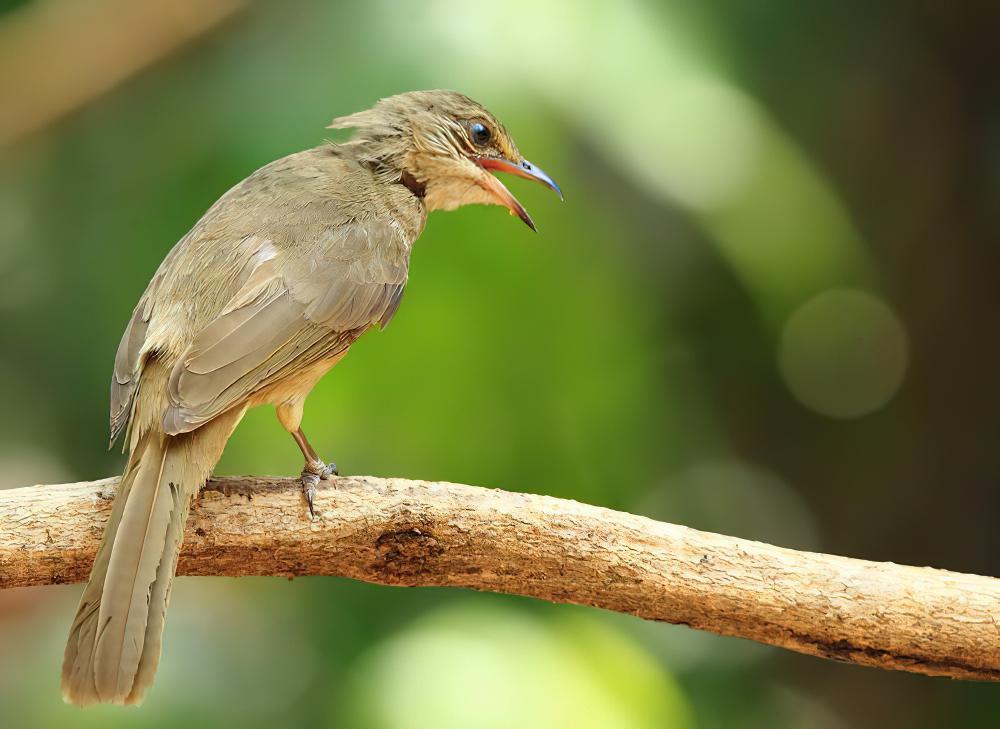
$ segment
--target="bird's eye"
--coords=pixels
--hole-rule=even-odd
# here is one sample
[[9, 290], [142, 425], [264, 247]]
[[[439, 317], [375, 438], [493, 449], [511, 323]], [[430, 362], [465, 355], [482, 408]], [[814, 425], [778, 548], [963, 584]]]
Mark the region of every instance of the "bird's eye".
[[479, 146], [484, 146], [489, 143], [492, 135], [489, 129], [483, 123], [473, 123], [470, 129], [470, 135], [473, 142]]

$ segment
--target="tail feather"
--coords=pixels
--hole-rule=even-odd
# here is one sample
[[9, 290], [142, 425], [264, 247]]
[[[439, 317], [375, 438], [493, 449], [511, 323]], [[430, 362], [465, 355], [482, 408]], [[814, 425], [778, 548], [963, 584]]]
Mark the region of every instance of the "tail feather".
[[[102, 702], [138, 703], [143, 691], [135, 682], [142, 659], [155, 669], [159, 651], [159, 632], [181, 539], [188, 503], [205, 478], [185, 472], [185, 447], [160, 433], [150, 433], [141, 438], [127, 466], [108, 527], [72, 627], [63, 665], [63, 696], [69, 702], [82, 705]], [[147, 645], [147, 627], [156, 625], [156, 638]]]
[[175, 495], [175, 517], [170, 520], [164, 546], [163, 557], [158, 566], [155, 579], [149, 595], [149, 609], [143, 642], [143, 649], [126, 703], [137, 704], [143, 700], [145, 692], [151, 685], [158, 665], [161, 652], [163, 627], [172, 584], [191, 500], [185, 496], [178, 500]]
[[98, 703], [139, 704], [151, 683], [159, 660], [164, 618], [191, 499], [205, 482], [244, 411], [240, 409], [224, 414], [194, 432], [172, 437], [157, 431], [149, 431], [136, 439], [94, 566], [71, 629], [63, 663], [62, 690], [65, 701], [82, 706]]
[[167, 545], [167, 534], [180, 502], [189, 500], [183, 485], [183, 470], [178, 451], [168, 437], [157, 433], [147, 436], [155, 441], [148, 445], [137, 470], [134, 483], [114, 539], [97, 620], [98, 629], [94, 651], [94, 672], [97, 691], [102, 700], [124, 701], [131, 693], [145, 643], [145, 636], [150, 614], [166, 608], [152, 601], [156, 581], [158, 569], [167, 553], [180, 545]]
[[142, 448], [137, 447], [123, 474], [109, 521], [92, 569], [91, 577], [85, 589], [72, 625], [64, 657], [62, 672], [62, 688], [64, 699], [68, 702], [84, 706], [100, 702], [92, 669], [99, 612], [103, 590], [115, 535], [118, 529], [134, 479]]

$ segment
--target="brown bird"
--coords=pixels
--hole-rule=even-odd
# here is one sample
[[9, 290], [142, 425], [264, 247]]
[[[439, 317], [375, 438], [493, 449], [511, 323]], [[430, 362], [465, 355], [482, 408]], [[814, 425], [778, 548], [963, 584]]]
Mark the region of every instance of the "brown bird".
[[424, 91], [384, 98], [371, 109], [333, 120], [331, 128], [355, 128], [355, 138], [293, 154], [266, 165], [228, 191], [169, 252], [135, 308], [116, 355], [111, 388], [112, 443], [124, 431], [129, 456], [100, 549], [71, 629], [63, 665], [62, 692], [70, 704], [138, 704], [151, 684], [159, 660], [165, 612], [190, 502], [214, 468], [230, 435], [249, 407], [270, 403], [305, 457], [302, 481], [310, 513], [316, 485], [337, 471], [319, 458], [300, 427], [305, 399], [315, 384], [368, 328], [386, 325], [395, 313], [406, 284], [411, 250], [431, 210], [451, 210], [466, 204], [502, 204], [534, 229], [530, 216], [491, 171], [503, 171], [540, 181], [562, 195], [550, 176], [523, 159], [500, 121], [473, 100], [452, 91]]

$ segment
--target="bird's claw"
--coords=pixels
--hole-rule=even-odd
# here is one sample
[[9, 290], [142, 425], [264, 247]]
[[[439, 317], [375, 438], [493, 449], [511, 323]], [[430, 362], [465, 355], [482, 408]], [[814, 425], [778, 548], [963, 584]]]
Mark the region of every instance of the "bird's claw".
[[335, 463], [326, 464], [321, 461], [314, 461], [316, 462], [307, 463], [302, 472], [300, 478], [303, 493], [309, 509], [310, 517], [316, 517], [314, 505], [317, 488], [321, 480], [327, 480], [331, 477], [339, 474]]
[[310, 516], [313, 517], [315, 516], [314, 504], [316, 492], [316, 488], [319, 482], [319, 475], [310, 471], [304, 470], [300, 479], [302, 486], [302, 490], [308, 506]]

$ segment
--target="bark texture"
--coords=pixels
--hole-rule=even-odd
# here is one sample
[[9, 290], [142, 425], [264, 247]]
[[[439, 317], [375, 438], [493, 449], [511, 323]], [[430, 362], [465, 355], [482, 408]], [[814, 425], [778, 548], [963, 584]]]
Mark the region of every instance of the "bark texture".
[[[296, 480], [246, 477], [212, 480], [193, 505], [178, 570], [181, 575], [335, 575], [388, 585], [451, 586], [530, 596], [550, 601], [583, 604], [753, 640], [817, 656], [883, 668], [977, 680], [1000, 681], [1000, 580], [923, 567], [903, 566], [793, 550], [697, 530], [567, 500], [445, 483], [366, 477], [341, 478], [319, 486], [316, 502], [317, 518], [310, 520]], [[0, 588], [85, 581], [109, 513], [117, 478], [103, 481], [0, 490]]]

